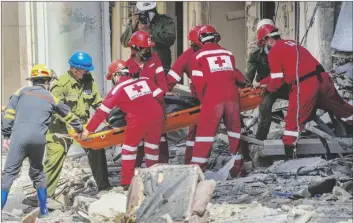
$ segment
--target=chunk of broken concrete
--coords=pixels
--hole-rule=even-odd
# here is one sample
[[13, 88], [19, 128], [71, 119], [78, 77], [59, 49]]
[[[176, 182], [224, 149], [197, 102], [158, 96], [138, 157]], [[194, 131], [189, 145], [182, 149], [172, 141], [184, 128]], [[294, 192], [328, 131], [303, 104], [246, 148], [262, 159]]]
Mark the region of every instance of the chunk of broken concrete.
[[124, 194], [111, 192], [111, 193], [104, 194], [100, 199], [91, 203], [88, 210], [89, 216], [92, 223], [99, 222], [120, 222], [123, 218], [126, 211], [126, 208], [127, 198]]
[[[192, 212], [192, 204], [195, 194], [198, 182], [204, 180], [204, 177], [201, 170], [198, 165], [164, 165], [160, 164], [144, 169], [137, 169], [134, 175], [142, 178], [137, 182], [131, 182], [130, 191], [137, 191], [129, 194], [129, 200], [128, 204], [129, 210], [132, 208], [136, 209], [135, 215], [138, 222], [153, 223], [162, 216], [169, 214], [173, 221], [182, 221], [191, 216]], [[140, 205], [133, 207], [132, 202], [136, 199], [142, 204]], [[140, 192], [141, 186], [139, 182], [143, 182], [143, 193]], [[130, 200], [131, 195], [138, 196], [138, 197]]]
[[317, 194], [321, 194], [328, 193], [332, 192], [332, 190], [336, 184], [336, 179], [334, 178], [328, 178], [323, 180], [310, 183], [308, 187], [308, 190], [311, 195], [311, 196], [315, 196]]
[[215, 189], [216, 185], [216, 181], [212, 180], [206, 180], [199, 182], [197, 186], [195, 196], [193, 201], [193, 205], [192, 212], [193, 210], [193, 215], [203, 216], [206, 210], [206, 208], [208, 204], [211, 199]]
[[333, 189], [333, 193], [340, 201], [344, 202], [352, 198], [352, 195], [350, 194], [346, 191], [340, 187], [336, 186]]

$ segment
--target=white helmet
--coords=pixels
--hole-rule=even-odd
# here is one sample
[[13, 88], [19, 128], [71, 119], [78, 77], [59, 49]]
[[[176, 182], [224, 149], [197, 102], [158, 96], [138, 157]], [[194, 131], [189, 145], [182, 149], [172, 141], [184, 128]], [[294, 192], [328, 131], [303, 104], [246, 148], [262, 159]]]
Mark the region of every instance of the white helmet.
[[156, 8], [156, 1], [138, 1], [136, 4], [137, 9], [140, 11], [148, 11], [153, 9]]
[[274, 22], [270, 19], [263, 19], [259, 21], [257, 25], [257, 31], [264, 25], [270, 25], [275, 26]]

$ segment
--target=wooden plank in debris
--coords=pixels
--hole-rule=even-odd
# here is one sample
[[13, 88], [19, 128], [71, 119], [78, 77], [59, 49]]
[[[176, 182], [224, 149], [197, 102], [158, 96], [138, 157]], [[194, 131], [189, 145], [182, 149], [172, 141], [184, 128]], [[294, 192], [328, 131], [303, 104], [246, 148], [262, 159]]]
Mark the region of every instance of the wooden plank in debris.
[[[264, 145], [263, 141], [261, 141], [251, 137], [243, 135], [241, 135], [240, 139], [249, 143], [252, 144], [263, 146], [264, 146]], [[216, 136], [216, 137], [221, 140], [227, 143], [229, 143], [228, 136], [228, 135], [221, 133]]]
[[[300, 139], [298, 143], [297, 152], [297, 154], [305, 155], [324, 154], [326, 153], [326, 150], [319, 139]], [[285, 155], [284, 150], [284, 145], [282, 140], [264, 140], [264, 146], [261, 153], [258, 155], [263, 156], [268, 156]], [[340, 153], [346, 153], [348, 152], [339, 147], [330, 147], [330, 152], [335, 154]], [[349, 139], [339, 139], [343, 141], [347, 142], [348, 144]]]
[[36, 222], [37, 217], [39, 216], [40, 210], [39, 208], [36, 208], [24, 217], [23, 218], [21, 222], [24, 223], [32, 223]]
[[[319, 139], [302, 139], [298, 141], [297, 154], [307, 154], [305, 155], [314, 154], [325, 154], [326, 150]], [[260, 152], [260, 156], [268, 156], [285, 155], [284, 150], [284, 145], [282, 140], [264, 140], [264, 146], [261, 153]]]

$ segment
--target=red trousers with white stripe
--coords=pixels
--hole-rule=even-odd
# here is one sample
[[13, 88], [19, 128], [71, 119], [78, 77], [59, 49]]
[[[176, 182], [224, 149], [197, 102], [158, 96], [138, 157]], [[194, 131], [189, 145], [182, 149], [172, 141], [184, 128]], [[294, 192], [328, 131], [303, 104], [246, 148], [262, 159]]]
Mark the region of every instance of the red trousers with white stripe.
[[[194, 146], [196, 134], [197, 129], [197, 125], [192, 125], [194, 126], [190, 126], [189, 129], [186, 144], [186, 146], [184, 158], [184, 163], [186, 164], [190, 164], [192, 157], [192, 151]], [[190, 87], [191, 93], [190, 91], [190, 96], [195, 97], [197, 97], [194, 87], [192, 83], [190, 83]]]
[[206, 91], [200, 113], [200, 117], [198, 122], [194, 148], [193, 147], [191, 164], [197, 164], [204, 170], [206, 166], [207, 159], [210, 154], [211, 149], [218, 126], [223, 117], [228, 134], [231, 155], [236, 155], [238, 151], [239, 141], [241, 130], [240, 116], [239, 99], [239, 94], [237, 89], [231, 91], [225, 95], [218, 94], [210, 90]]
[[[300, 131], [302, 131], [306, 123], [314, 112], [316, 112], [316, 108], [324, 110], [333, 112], [337, 117], [342, 118], [348, 118], [353, 115], [353, 107], [342, 99], [335, 88], [333, 79], [325, 72], [321, 73], [322, 79], [321, 83], [315, 76], [307, 79], [300, 83], [300, 106], [299, 115]], [[285, 145], [291, 147], [295, 141], [298, 136], [297, 127], [297, 85], [293, 85], [289, 95], [289, 100], [288, 111], [285, 120], [286, 123], [285, 128], [284, 135], [282, 139]]]
[[[160, 137], [159, 149], [160, 153], [159, 154], [159, 158], [158, 163], [168, 163], [169, 161], [169, 152], [167, 138], [167, 134], [163, 134], [161, 138]], [[144, 140], [140, 142], [138, 146], [137, 156], [135, 164], [135, 167], [141, 167], [143, 158], [145, 156], [144, 145]]]
[[144, 139], [144, 151], [146, 155], [146, 166], [149, 167], [157, 163], [158, 163], [159, 153], [158, 147], [162, 132], [164, 123], [164, 119], [162, 116], [161, 119], [153, 119], [153, 121], [147, 119], [141, 122], [134, 122], [132, 121], [128, 122], [127, 127], [124, 134], [124, 143], [122, 147], [122, 159], [121, 182], [121, 186], [130, 185], [132, 179], [134, 175], [135, 162], [137, 154], [137, 147], [141, 140]]

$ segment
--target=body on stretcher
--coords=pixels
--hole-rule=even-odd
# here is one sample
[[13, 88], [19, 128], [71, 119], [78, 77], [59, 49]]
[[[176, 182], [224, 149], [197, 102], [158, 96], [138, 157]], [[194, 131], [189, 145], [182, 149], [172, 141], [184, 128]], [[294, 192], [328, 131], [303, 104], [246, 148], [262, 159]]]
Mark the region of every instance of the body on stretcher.
[[[188, 96], [166, 96], [165, 98], [167, 117], [164, 128], [164, 133], [176, 131], [176, 130], [197, 124], [200, 112], [200, 103], [196, 98]], [[117, 108], [111, 112], [106, 121], [108, 125], [100, 131], [89, 135], [88, 139], [84, 141], [77, 140], [77, 138], [71, 130], [69, 134], [84, 148], [101, 149], [112, 146], [118, 145], [123, 143], [123, 139], [126, 123], [124, 118], [125, 114]], [[249, 88], [239, 89], [240, 93], [240, 110], [245, 111], [255, 109], [258, 105], [262, 103], [264, 90], [260, 88], [256, 89]]]

